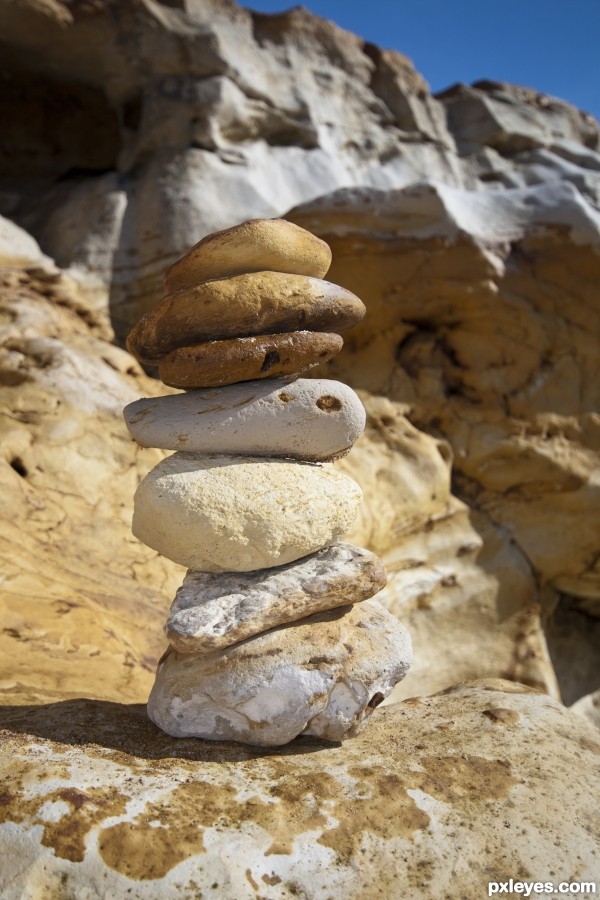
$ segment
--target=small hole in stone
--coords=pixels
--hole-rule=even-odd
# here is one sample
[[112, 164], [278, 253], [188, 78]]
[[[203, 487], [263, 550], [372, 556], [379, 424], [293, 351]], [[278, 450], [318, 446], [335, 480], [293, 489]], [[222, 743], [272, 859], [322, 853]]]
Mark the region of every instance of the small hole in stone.
[[261, 369], [264, 372], [269, 370], [272, 366], [280, 361], [280, 354], [276, 351], [269, 351], [265, 356]]
[[278, 395], [278, 396], [281, 401], [286, 403], [292, 400], [292, 399], [291, 395], [287, 394], [285, 392]]
[[368, 707], [375, 708], [384, 700], [384, 696], [381, 692], [377, 692], [371, 699], [368, 704]]
[[13, 458], [10, 462], [10, 464], [14, 471], [20, 476], [24, 478], [28, 475], [28, 471], [21, 458], [17, 456]]
[[328, 412], [338, 411], [343, 407], [341, 402], [338, 398], [328, 395], [326, 395], [319, 398], [316, 402], [317, 407], [322, 410]]

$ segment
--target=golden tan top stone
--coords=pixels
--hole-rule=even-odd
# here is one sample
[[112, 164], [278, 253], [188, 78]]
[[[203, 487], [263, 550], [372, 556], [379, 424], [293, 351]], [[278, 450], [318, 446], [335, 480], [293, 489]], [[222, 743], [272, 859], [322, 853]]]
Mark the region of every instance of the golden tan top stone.
[[361, 300], [350, 291], [329, 282], [302, 275], [291, 275], [273, 271], [261, 271], [208, 282], [178, 291], [166, 297], [140, 319], [131, 331], [127, 341], [128, 350], [140, 361], [152, 364], [179, 347], [212, 340], [304, 330], [340, 333], [354, 326], [364, 317], [365, 307]]
[[170, 292], [204, 281], [268, 269], [275, 271], [312, 276], [322, 278], [329, 268], [332, 256], [329, 246], [323, 241], [301, 227], [282, 219], [253, 219], [234, 227], [208, 235], [196, 244], [167, 270], [164, 279], [165, 289]]

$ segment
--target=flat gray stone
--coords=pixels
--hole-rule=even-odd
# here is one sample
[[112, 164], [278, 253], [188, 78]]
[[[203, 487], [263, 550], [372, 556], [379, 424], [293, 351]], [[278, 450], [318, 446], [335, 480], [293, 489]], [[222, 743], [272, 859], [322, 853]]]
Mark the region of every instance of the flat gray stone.
[[169, 640], [177, 651], [206, 655], [241, 641], [279, 625], [290, 623], [314, 614], [344, 605], [353, 604], [370, 598], [385, 586], [387, 578], [384, 566], [377, 556], [369, 551], [344, 542], [337, 542], [308, 557], [278, 568], [245, 573], [205, 573], [189, 570], [175, 598], [164, 630]]
[[293, 624], [276, 628], [208, 656], [181, 654], [170, 648], [159, 663], [155, 683], [148, 702], [148, 715], [161, 729], [173, 736], [235, 741], [262, 746], [280, 746], [302, 733], [336, 741], [357, 734], [364, 726], [372, 711], [405, 675], [412, 661], [411, 639], [403, 626], [375, 600], [366, 600], [361, 603], [310, 616]]
[[366, 414], [362, 404], [352, 389], [340, 382], [326, 379], [299, 379], [290, 383], [283, 379], [272, 381], [255, 381], [162, 397], [141, 399], [125, 407], [124, 418], [130, 433], [141, 446], [179, 451], [285, 457], [317, 462], [340, 457], [349, 451], [364, 429]]

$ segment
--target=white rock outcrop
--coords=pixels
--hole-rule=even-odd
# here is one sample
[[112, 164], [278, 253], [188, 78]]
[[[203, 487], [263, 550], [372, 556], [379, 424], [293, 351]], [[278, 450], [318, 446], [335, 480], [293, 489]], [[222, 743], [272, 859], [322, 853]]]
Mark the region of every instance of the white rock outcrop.
[[200, 892], [216, 900], [238, 900], [342, 897], [354, 900], [448, 897], [480, 900], [490, 881], [582, 882], [598, 880], [598, 757], [600, 746], [597, 729], [553, 700], [514, 683], [489, 680], [374, 711], [369, 728], [340, 747], [304, 737], [278, 753], [262, 748], [170, 738], [148, 721], [143, 707], [78, 699], [25, 708], [0, 708], [3, 750], [0, 766], [4, 789], [0, 820], [3, 900], [20, 900], [30, 896], [109, 897], [113, 900], [188, 900]]

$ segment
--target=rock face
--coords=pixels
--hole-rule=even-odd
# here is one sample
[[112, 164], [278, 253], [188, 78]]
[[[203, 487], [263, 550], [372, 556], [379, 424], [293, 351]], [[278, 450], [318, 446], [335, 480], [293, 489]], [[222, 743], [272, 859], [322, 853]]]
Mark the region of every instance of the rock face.
[[[531, 631], [537, 618], [551, 616], [565, 595], [575, 595], [588, 613], [597, 614], [600, 582], [595, 559], [600, 540], [600, 523], [597, 515], [598, 433], [597, 409], [599, 312], [593, 283], [600, 275], [600, 214], [569, 184], [477, 195], [450, 187], [421, 185], [395, 192], [349, 191], [323, 198], [294, 212], [291, 217], [331, 242], [335, 262], [329, 275], [363, 295], [369, 312], [366, 323], [358, 325], [347, 354], [329, 365], [326, 373], [390, 400], [389, 426], [405, 414], [418, 427], [448, 442], [454, 454], [454, 492], [486, 521], [471, 516], [474, 526], [502, 551], [493, 564], [501, 583], [518, 580], [521, 585], [501, 602], [497, 589], [491, 599], [494, 617], [500, 604], [517, 613], [515, 598], [521, 593], [520, 631], [524, 647], [507, 661], [506, 674], [528, 656], [537, 659], [540, 676], [546, 651]], [[440, 627], [466, 587], [460, 553], [470, 555], [472, 542], [463, 531], [462, 549], [446, 544], [436, 561], [437, 577], [428, 571], [421, 580], [402, 568], [426, 565], [428, 551], [417, 537], [414, 555], [401, 549], [397, 534], [388, 542], [389, 556], [382, 555], [391, 574], [387, 603], [398, 612], [411, 613], [415, 603], [429, 608], [428, 638]], [[435, 514], [448, 539], [449, 509], [439, 505]], [[483, 608], [478, 590], [467, 603], [478, 619]], [[416, 227], [410, 225], [406, 214], [412, 207], [424, 211]], [[419, 628], [414, 634], [418, 660]], [[566, 290], [570, 301], [560, 302]]]
[[[458, 85], [434, 98], [404, 56], [376, 48], [303, 10], [267, 17], [221, 2], [66, 4], [26, 1], [0, 5], [5, 94], [0, 209], [12, 221], [2, 227], [0, 321], [1, 534], [3, 628], [0, 632], [1, 689], [8, 703], [82, 695], [138, 701], [146, 696], [162, 645], [159, 629], [182, 572], [129, 538], [130, 496], [139, 479], [163, 454], [130, 443], [116, 408], [142, 395], [153, 397], [158, 386], [112, 343], [113, 327], [121, 337], [161, 294], [160, 273], [195, 239], [250, 217], [287, 215], [292, 207], [328, 194], [323, 203], [293, 214], [332, 242], [338, 265], [329, 276], [366, 300], [369, 313], [327, 373], [357, 387], [368, 414], [367, 426], [349, 458], [335, 464], [364, 488], [360, 520], [348, 538], [383, 555], [390, 574], [385, 603], [410, 627], [417, 659], [401, 691], [426, 693], [478, 675], [503, 675], [556, 692], [570, 704], [597, 691], [597, 651], [588, 643], [598, 614], [596, 558], [597, 374], [596, 339], [600, 162], [597, 122], [562, 101], [499, 82]], [[372, 190], [330, 195], [333, 189], [363, 186]]]
[[[191, 234], [200, 237], [248, 218], [284, 215], [292, 207], [341, 187], [366, 185], [386, 190], [430, 178], [467, 189], [516, 187], [558, 180], [573, 184], [587, 197], [598, 202], [598, 127], [594, 120], [564, 103], [523, 89], [492, 82], [458, 86], [434, 98], [405, 56], [372, 45], [301, 8], [270, 17], [237, 7], [231, 0], [184, 0], [169, 5], [123, 0], [116, 9], [100, 3], [91, 10], [28, 0], [21, 4], [4, 4], [0, 24], [14, 89], [31, 99], [11, 111], [11, 145], [27, 152], [5, 154], [9, 183], [1, 212], [19, 220], [61, 266], [83, 272], [99, 303], [109, 297], [120, 335], [161, 295], [162, 271], [188, 248]], [[61, 125], [39, 132], [40, 117], [54, 107], [73, 111]], [[49, 147], [47, 134], [59, 130], [62, 137]], [[122, 52], [135, 36], [135, 51]], [[34, 176], [38, 191], [26, 189]]]
[[0, 761], [5, 787], [0, 834], [6, 900], [16, 900], [42, 892], [45, 897], [65, 895], [157, 900], [203, 896], [233, 900], [339, 897], [366, 900], [382, 897], [461, 897], [479, 900], [492, 880], [598, 881], [598, 732], [551, 699], [513, 684], [492, 681], [374, 711], [370, 729], [339, 748], [305, 737], [279, 752], [167, 737], [147, 720], [143, 707], [79, 700], [1, 711], [3, 751]]
[[118, 410], [141, 394], [154, 395], [157, 383], [145, 376], [133, 358], [110, 343], [110, 328], [98, 318], [75, 282], [42, 257], [38, 249], [24, 268], [0, 268], [0, 563], [2, 573], [0, 647], [0, 694], [3, 703], [35, 703], [80, 696], [137, 702], [150, 690], [156, 660], [165, 646], [160, 634], [169, 599], [177, 584], [177, 567], [139, 544], [130, 534], [131, 512], [128, 500], [145, 470], [163, 457], [158, 450], [142, 451], [129, 439]]

